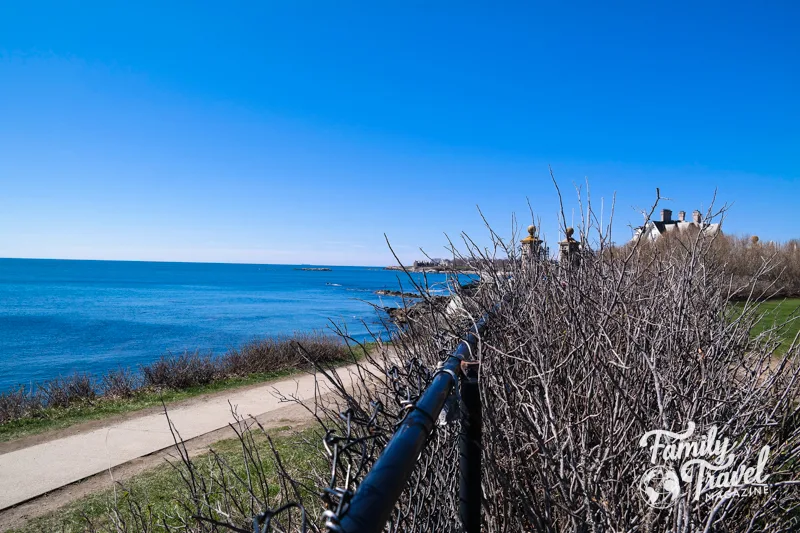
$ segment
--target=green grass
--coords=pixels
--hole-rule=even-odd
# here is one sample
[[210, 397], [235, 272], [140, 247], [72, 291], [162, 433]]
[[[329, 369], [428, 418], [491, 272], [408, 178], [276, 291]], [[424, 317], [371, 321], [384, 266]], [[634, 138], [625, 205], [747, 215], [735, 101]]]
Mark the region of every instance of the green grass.
[[[758, 313], [762, 315], [759, 321], [751, 331], [753, 337], [776, 325], [781, 324], [791, 318], [800, 316], [800, 298], [790, 298], [792, 299], [770, 300], [758, 304]], [[800, 319], [796, 319], [782, 326], [778, 331], [782, 341], [781, 345], [776, 352], [778, 356], [786, 352], [791, 343], [800, 330]], [[741, 310], [743, 304], [737, 303], [734, 309]]]
[[[12, 530], [22, 533], [44, 531], [77, 532], [87, 530], [87, 519], [103, 530], [110, 526], [109, 511], [115, 501], [123, 519], [130, 520], [127, 502], [135, 501], [156, 517], [175, 513], [177, 500], [188, 493], [179, 474], [174, 468], [166, 463], [130, 478], [120, 487], [87, 496], [48, 514], [30, 521], [22, 529]], [[279, 454], [283, 465], [290, 474], [301, 477], [315, 467], [326, 468], [324, 456], [313, 446], [308, 445], [305, 441], [318, 442], [319, 436], [311, 428], [300, 433], [276, 435], [279, 429], [271, 432], [272, 439]], [[217, 442], [212, 447], [242, 478], [246, 478], [245, 465], [240, 441], [236, 439]], [[278, 477], [272, 461], [272, 454], [263, 436], [257, 436], [256, 440], [262, 460], [261, 464], [266, 475], [270, 497], [278, 493]], [[210, 453], [192, 459], [202, 476], [208, 476], [210, 469]], [[254, 463], [248, 463], [251, 471]], [[137, 526], [130, 530], [139, 530]], [[246, 496], [240, 501], [247, 501]]]
[[[137, 411], [161, 405], [162, 401], [168, 405], [180, 401], [203, 395], [283, 378], [300, 373], [302, 370], [284, 370], [262, 374], [252, 374], [246, 377], [227, 378], [213, 382], [207, 385], [178, 390], [150, 391], [140, 391], [131, 398], [125, 399], [108, 399], [100, 397], [93, 401], [71, 406], [66, 408], [45, 408], [38, 411], [34, 416], [13, 420], [0, 425], [0, 443], [49, 431], [66, 428], [76, 424]], [[353, 346], [353, 352], [358, 359], [362, 358], [365, 350], [372, 350], [377, 343], [364, 343], [364, 351], [358, 346]], [[353, 360], [343, 360], [341, 364], [349, 364]]]

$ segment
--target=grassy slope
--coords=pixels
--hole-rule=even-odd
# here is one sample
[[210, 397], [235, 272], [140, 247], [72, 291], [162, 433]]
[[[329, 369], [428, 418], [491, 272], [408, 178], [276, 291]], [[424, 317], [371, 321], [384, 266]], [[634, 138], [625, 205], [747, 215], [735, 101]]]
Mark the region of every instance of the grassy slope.
[[[166, 390], [159, 392], [142, 391], [129, 399], [109, 399], [99, 398], [93, 402], [62, 408], [47, 408], [37, 413], [37, 416], [12, 421], [0, 425], [0, 443], [52, 430], [65, 428], [79, 423], [136, 411], [159, 405], [164, 402], [168, 405], [172, 403], [202, 395], [283, 378], [301, 372], [301, 370], [286, 370], [264, 374], [252, 374], [246, 377], [224, 379], [206, 385], [179, 390]], [[353, 352], [359, 358], [364, 356], [359, 346], [353, 346]], [[363, 347], [367, 350], [372, 349], [375, 343], [366, 343]], [[350, 364], [353, 360], [345, 360], [341, 364]]]
[[[781, 300], [770, 300], [759, 304], [759, 312], [763, 314], [760, 321], [756, 325], [751, 332], [754, 337], [768, 328], [784, 322], [793, 317], [800, 316], [800, 298], [792, 298]], [[783, 339], [781, 347], [777, 350], [779, 354], [785, 353], [792, 341], [800, 330], [800, 319], [796, 319], [783, 326], [780, 330], [780, 334]], [[735, 304], [740, 308], [742, 304]]]
[[[19, 532], [50, 531], [77, 532], [86, 530], [87, 518], [95, 524], [108, 524], [108, 511], [114, 501], [118, 501], [123, 518], [129, 518], [124, 504], [127, 498], [133, 498], [141, 504], [148, 505], [154, 515], [162, 515], [174, 509], [176, 499], [184, 490], [180, 475], [173, 467], [165, 464], [135, 476], [118, 487], [85, 497], [46, 515], [32, 520], [21, 529], [15, 530]], [[323, 456], [308, 445], [297, 445], [305, 440], [316, 441], [318, 437], [311, 429], [298, 433], [276, 436], [271, 433], [274, 444], [280, 455], [282, 463], [288, 472], [300, 475], [315, 466], [325, 467]], [[216, 443], [212, 448], [246, 478], [241, 444], [236, 438]], [[278, 480], [264, 437], [257, 439], [262, 446], [261, 451], [264, 455], [263, 467], [266, 472], [271, 495], [278, 490]], [[192, 460], [203, 472], [208, 462], [203, 455]]]

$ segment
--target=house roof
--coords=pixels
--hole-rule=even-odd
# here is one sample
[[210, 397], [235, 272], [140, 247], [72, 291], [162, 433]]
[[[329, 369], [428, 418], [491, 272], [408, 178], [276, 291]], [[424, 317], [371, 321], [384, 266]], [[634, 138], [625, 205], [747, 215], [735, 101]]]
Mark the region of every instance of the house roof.
[[634, 236], [634, 240], [639, 234], [643, 232], [653, 240], [664, 234], [682, 234], [699, 230], [708, 235], [712, 235], [722, 230], [719, 223], [708, 224], [706, 223], [698, 223], [691, 221], [649, 221], [646, 225], [635, 229]]

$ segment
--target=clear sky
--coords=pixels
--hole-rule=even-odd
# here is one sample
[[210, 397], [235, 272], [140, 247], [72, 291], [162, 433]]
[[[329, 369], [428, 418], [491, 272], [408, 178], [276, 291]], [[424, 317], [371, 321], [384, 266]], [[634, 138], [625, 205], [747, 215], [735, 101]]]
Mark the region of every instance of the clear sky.
[[589, 180], [594, 203], [603, 198], [605, 217], [616, 192], [615, 241], [625, 241], [659, 187], [673, 210], [706, 209], [716, 188], [720, 200], [734, 203], [723, 228], [729, 233], [758, 234], [763, 241], [800, 237], [800, 2], [433, 2], [435, 9], [420, 2], [51, 2], [0, 0], [0, 257], [28, 257], [379, 265], [393, 262], [383, 239], [386, 232], [403, 261], [420, 257], [419, 246], [433, 256], [445, 256], [446, 234], [456, 237], [461, 230], [487, 242], [477, 204], [500, 234], [509, 234], [512, 212], [528, 224], [528, 198], [550, 242], [558, 240], [557, 199], [547, 170], [550, 164], [565, 194], [567, 217], [579, 212], [572, 184]]

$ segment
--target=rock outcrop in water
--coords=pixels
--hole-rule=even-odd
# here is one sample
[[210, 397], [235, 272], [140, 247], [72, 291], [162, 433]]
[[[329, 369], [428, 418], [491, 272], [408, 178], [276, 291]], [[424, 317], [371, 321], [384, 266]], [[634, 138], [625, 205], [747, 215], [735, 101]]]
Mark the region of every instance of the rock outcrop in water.
[[[430, 305], [443, 310], [446, 308], [451, 299], [449, 296], [433, 296], [426, 300], [421, 300], [404, 307], [384, 307], [384, 310], [392, 321], [398, 325], [404, 325], [418, 317], [424, 313], [430, 312]], [[420, 299], [420, 296], [415, 297]]]
[[393, 296], [411, 298], [421, 299], [423, 297], [417, 293], [411, 293], [392, 290], [377, 290], [374, 294], [385, 296]]

